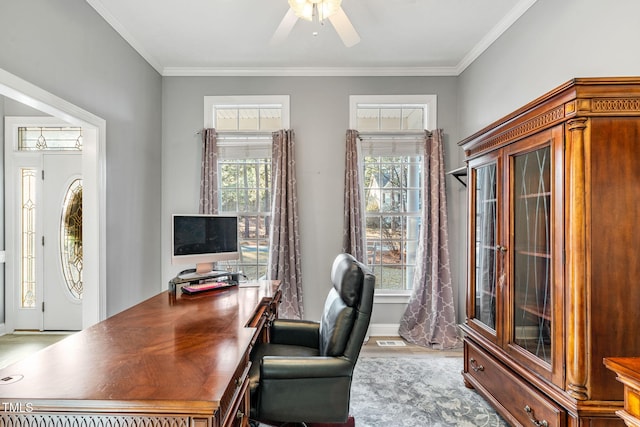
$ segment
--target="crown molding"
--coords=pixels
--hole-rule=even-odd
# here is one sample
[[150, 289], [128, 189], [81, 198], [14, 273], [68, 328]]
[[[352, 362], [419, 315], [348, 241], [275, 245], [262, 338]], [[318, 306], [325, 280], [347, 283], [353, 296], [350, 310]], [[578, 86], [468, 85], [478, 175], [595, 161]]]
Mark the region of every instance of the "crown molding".
[[169, 66], [165, 67], [151, 54], [144, 47], [107, 9], [101, 0], [86, 0], [88, 4], [96, 10], [120, 35], [127, 42], [162, 76], [190, 77], [271, 76], [344, 76], [352, 77], [377, 76], [391, 77], [424, 76], [458, 76], [469, 66], [529, 9], [538, 0], [519, 0], [504, 18], [495, 26], [454, 66], [430, 67], [426, 66], [408, 67], [271, 67], [249, 66], [213, 67], [177, 67]]
[[100, 0], [86, 0], [89, 5], [125, 40], [131, 47], [159, 73], [162, 74], [162, 67], [159, 61], [145, 49], [143, 44], [138, 41], [107, 9]]
[[492, 28], [490, 32], [488, 33], [464, 56], [457, 67], [457, 75], [461, 74], [466, 68], [470, 65], [487, 49], [509, 28], [534, 4], [535, 4], [537, 0], [520, 0], [498, 24]]
[[457, 67], [245, 67], [166, 67], [161, 71], [162, 76], [177, 76], [188, 77], [201, 76], [205, 77], [216, 76], [328, 76], [454, 76], [458, 75]]

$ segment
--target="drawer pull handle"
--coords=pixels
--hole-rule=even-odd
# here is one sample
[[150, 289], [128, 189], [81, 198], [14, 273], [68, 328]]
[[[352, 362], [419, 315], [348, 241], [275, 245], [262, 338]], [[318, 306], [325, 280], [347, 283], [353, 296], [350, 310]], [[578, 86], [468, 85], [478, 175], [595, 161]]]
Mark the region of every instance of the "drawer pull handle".
[[474, 372], [483, 371], [484, 371], [484, 366], [482, 365], [478, 365], [475, 359], [471, 357], [470, 361], [471, 367]]
[[532, 409], [527, 404], [524, 408], [524, 410], [527, 414], [531, 423], [537, 427], [548, 427], [549, 423], [545, 420], [539, 421], [536, 419]]

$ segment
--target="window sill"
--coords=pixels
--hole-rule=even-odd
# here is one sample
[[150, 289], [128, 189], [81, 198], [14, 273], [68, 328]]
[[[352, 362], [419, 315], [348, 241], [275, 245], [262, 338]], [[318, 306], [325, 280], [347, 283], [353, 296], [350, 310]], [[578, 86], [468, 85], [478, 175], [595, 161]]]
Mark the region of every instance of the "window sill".
[[376, 291], [374, 295], [374, 304], [407, 304], [409, 301], [411, 295], [411, 291], [395, 291], [391, 292], [387, 291]]

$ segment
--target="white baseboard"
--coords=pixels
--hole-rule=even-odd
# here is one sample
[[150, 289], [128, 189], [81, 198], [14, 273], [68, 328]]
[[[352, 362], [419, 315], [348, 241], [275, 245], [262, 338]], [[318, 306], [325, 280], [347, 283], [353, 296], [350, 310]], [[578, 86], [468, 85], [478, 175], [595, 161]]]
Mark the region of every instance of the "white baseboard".
[[370, 324], [368, 332], [368, 336], [378, 336], [395, 337], [399, 336], [398, 329], [399, 331], [399, 324]]
[[5, 323], [0, 323], [0, 336], [4, 335], [6, 334], [6, 330]]

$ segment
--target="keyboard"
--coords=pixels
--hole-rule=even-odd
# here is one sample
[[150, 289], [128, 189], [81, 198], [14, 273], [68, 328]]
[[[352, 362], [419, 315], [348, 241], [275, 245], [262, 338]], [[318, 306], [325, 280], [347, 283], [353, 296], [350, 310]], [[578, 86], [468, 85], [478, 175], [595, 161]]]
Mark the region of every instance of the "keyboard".
[[193, 284], [182, 287], [182, 292], [188, 294], [194, 294], [213, 290], [227, 288], [235, 285], [235, 283], [225, 282], [205, 282], [207, 283]]

